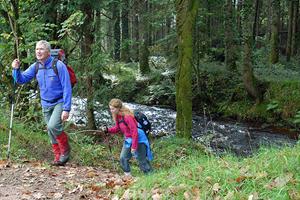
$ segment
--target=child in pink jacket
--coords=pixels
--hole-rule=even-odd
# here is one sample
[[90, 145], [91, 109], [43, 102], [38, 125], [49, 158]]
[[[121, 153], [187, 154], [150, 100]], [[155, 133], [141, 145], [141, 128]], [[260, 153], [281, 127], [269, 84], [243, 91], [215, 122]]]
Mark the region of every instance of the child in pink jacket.
[[125, 174], [126, 175], [130, 175], [130, 168], [129, 161], [132, 156], [136, 157], [139, 163], [140, 169], [146, 174], [152, 171], [152, 168], [150, 164], [149, 160], [152, 160], [152, 154], [150, 148], [149, 142], [146, 136], [144, 131], [138, 127], [137, 121], [136, 121], [132, 110], [123, 105], [122, 101], [118, 99], [112, 99], [109, 104], [109, 106], [113, 119], [115, 122], [115, 126], [107, 129], [107, 132], [111, 133], [115, 133], [122, 132], [124, 135], [124, 141], [122, 149], [120, 156], [120, 164]]

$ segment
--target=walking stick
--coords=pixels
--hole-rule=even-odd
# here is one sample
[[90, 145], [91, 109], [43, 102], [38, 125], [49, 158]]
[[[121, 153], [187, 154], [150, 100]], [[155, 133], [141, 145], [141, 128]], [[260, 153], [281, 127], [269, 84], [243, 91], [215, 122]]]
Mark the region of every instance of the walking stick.
[[14, 106], [15, 90], [16, 85], [15, 80], [15, 78], [12, 79], [14, 79], [13, 83], [14, 81], [13, 86], [13, 93], [11, 99], [11, 112], [10, 121], [9, 134], [8, 143], [7, 156], [7, 160], [11, 159], [10, 158], [10, 154], [11, 140], [12, 133], [13, 121]]
[[[13, 120], [14, 106], [15, 102], [14, 101], [15, 96], [16, 82], [16, 77], [13, 77], [13, 91], [11, 101], [11, 112], [10, 123], [9, 134], [8, 143], [7, 156], [7, 160], [11, 159], [10, 158], [10, 156], [11, 140], [12, 134]], [[16, 22], [13, 23], [13, 22], [9, 13], [8, 12], [8, 17], [11, 28], [12, 31], [14, 36], [16, 47], [17, 58], [19, 59], [19, 45], [18, 38], [16, 30]]]

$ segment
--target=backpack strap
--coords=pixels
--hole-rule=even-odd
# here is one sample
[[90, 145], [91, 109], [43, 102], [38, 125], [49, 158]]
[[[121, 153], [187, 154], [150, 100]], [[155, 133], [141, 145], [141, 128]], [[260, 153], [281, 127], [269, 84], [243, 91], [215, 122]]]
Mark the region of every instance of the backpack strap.
[[125, 120], [124, 115], [122, 115], [122, 119], [118, 121], [119, 125], [120, 123], [124, 123], [128, 128], [128, 125]]
[[[55, 58], [54, 59], [51, 66], [55, 74], [58, 76], [58, 72], [57, 65], [58, 60], [59, 59]], [[41, 64], [38, 60], [35, 64], [35, 75], [37, 75], [39, 69], [39, 65]]]
[[52, 68], [56, 75], [58, 76], [58, 72], [57, 65], [58, 59], [56, 58], [55, 57], [52, 63]]

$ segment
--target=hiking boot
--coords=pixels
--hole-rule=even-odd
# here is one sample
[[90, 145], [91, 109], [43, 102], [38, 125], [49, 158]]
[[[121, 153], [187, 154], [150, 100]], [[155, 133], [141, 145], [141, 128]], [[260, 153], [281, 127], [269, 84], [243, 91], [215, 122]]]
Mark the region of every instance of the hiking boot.
[[52, 164], [52, 165], [57, 166], [58, 163], [60, 158], [60, 149], [58, 144], [52, 144], [52, 150], [54, 154], [54, 160]]
[[70, 155], [70, 151], [71, 149], [68, 141], [68, 137], [66, 133], [64, 132], [62, 132], [58, 137], [57, 135], [57, 139], [56, 137], [60, 150], [60, 157], [58, 163], [59, 166], [61, 166], [65, 165], [66, 162], [68, 162]]

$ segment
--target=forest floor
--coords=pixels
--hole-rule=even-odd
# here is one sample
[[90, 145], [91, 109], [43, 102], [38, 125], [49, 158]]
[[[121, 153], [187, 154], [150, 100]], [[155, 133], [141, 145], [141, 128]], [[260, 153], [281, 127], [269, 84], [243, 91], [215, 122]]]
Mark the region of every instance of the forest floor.
[[135, 180], [134, 178], [121, 176], [118, 173], [112, 172], [107, 169], [95, 167], [77, 166], [71, 164], [61, 167], [46, 166], [42, 163], [36, 162], [28, 162], [20, 164], [11, 163], [9, 164], [5, 161], [0, 161], [0, 199], [5, 200], [53, 199], [75, 200], [84, 199], [94, 200], [92, 199], [120, 199], [114, 192], [121, 187], [125, 189], [131, 185]]

